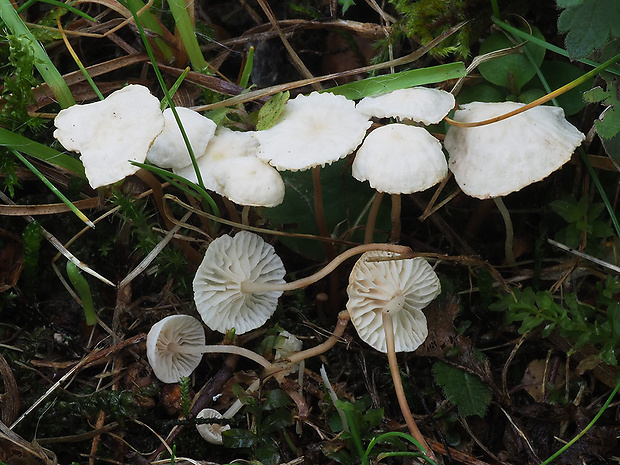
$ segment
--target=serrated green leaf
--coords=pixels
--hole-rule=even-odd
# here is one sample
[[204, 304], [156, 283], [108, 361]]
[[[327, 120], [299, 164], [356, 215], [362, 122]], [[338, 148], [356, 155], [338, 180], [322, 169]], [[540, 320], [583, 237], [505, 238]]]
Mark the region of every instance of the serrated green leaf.
[[620, 133], [620, 110], [616, 106], [612, 106], [607, 108], [601, 116], [602, 118], [601, 120], [595, 121], [595, 126], [598, 134], [601, 138], [605, 139], [609, 139]]
[[271, 97], [259, 111], [258, 116], [258, 120], [256, 126], [256, 130], [265, 130], [274, 126], [277, 122], [284, 108], [284, 107], [290, 96], [289, 90], [275, 94]]
[[477, 415], [483, 418], [492, 399], [492, 391], [484, 385], [479, 378], [464, 371], [438, 361], [433, 367], [433, 371], [436, 383], [441, 386], [446, 396], [450, 402], [456, 405], [461, 416]]
[[558, 20], [558, 30], [567, 34], [565, 40], [565, 47], [571, 58], [576, 59], [585, 57], [595, 50], [599, 49], [606, 42], [609, 37], [620, 37], [620, 3], [616, 0], [582, 0], [580, 3], [564, 10]]

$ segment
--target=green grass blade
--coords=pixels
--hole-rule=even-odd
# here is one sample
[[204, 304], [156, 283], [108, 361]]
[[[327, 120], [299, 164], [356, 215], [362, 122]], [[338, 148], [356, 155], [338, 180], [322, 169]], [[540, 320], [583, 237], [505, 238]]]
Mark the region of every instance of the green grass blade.
[[95, 227], [94, 223], [88, 219], [86, 215], [81, 211], [65, 196], [27, 159], [19, 152], [17, 150], [11, 149], [12, 153], [52, 191], [78, 218], [90, 227], [94, 229]]
[[[159, 36], [164, 36], [163, 31], [161, 26], [154, 15], [148, 10], [140, 14], [140, 20], [145, 27]], [[170, 46], [162, 39], [156, 38], [154, 42], [163, 54], [167, 61], [170, 61], [173, 57], [173, 52]], [[129, 6], [136, 11], [140, 11], [146, 5], [140, 0], [126, 0]]]
[[342, 95], [349, 99], [355, 100], [374, 95], [389, 92], [400, 89], [446, 81], [446, 80], [460, 78], [466, 76], [466, 68], [462, 61], [453, 63], [411, 70], [399, 72], [393, 74], [370, 77], [360, 81], [346, 84], [325, 90], [338, 95]]
[[201, 51], [187, 10], [187, 6], [184, 0], [168, 0], [168, 4], [174, 19], [186, 51], [195, 71], [201, 72], [205, 72], [208, 66]]
[[35, 57], [35, 65], [44, 80], [51, 88], [58, 102], [62, 108], [68, 108], [76, 103], [69, 88], [59, 72], [53, 64], [43, 47], [36, 39], [22, 20], [9, 0], [0, 0], [0, 18], [14, 35], [25, 38]]
[[14, 149], [71, 172], [82, 178], [86, 178], [83, 165], [79, 160], [45, 145], [39, 143], [17, 134], [4, 128], [0, 128], [0, 146], [6, 147], [10, 149]]
[[50, 4], [62, 9], [69, 11], [77, 15], [94, 22], [97, 22], [97, 20], [89, 15], [74, 7], [69, 4], [64, 3], [57, 0], [29, 0], [18, 8], [17, 11], [18, 14], [24, 11], [32, 5], [38, 2]]
[[251, 74], [253, 69], [253, 65], [255, 48], [251, 45], [248, 50], [245, 65], [239, 83], [239, 87], [247, 88]]

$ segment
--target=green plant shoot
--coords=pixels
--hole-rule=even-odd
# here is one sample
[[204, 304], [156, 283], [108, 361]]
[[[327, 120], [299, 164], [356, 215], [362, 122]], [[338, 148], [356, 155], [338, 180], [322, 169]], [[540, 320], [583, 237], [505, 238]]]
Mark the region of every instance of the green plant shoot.
[[86, 279], [84, 278], [76, 265], [70, 261], [68, 261], [66, 267], [67, 274], [72, 284], [77, 291], [80, 297], [84, 311], [87, 325], [92, 326], [97, 323], [97, 317], [95, 311], [90, 287]]

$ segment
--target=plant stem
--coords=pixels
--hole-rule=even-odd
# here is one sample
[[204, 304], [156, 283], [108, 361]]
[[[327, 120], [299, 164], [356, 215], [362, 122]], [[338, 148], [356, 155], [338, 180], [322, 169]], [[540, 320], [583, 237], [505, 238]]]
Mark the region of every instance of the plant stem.
[[400, 407], [408, 427], [411, 434], [422, 446], [423, 451], [431, 460], [436, 460], [434, 454], [430, 448], [424, 437], [421, 433], [411, 413], [405, 394], [400, 374], [395, 350], [394, 331], [392, 317], [389, 311], [383, 311], [382, 314], [384, 331], [386, 337], [387, 353], [390, 370], [392, 376], [397, 397]]
[[348, 259], [356, 255], [375, 250], [392, 252], [398, 254], [405, 254], [412, 251], [409, 247], [390, 244], [364, 244], [347, 250], [336, 257], [322, 269], [310, 276], [286, 283], [263, 283], [245, 282], [241, 284], [241, 292], [254, 293], [274, 291], [278, 291], [285, 292], [300, 289], [308, 286], [327, 276], [342, 263]]
[[401, 194], [391, 194], [391, 199], [392, 205], [391, 214], [392, 228], [390, 238], [390, 242], [396, 243], [400, 241], [401, 231]]
[[374, 196], [370, 210], [368, 216], [365, 231], [365, 236], [364, 243], [368, 244], [373, 242], [374, 233], [377, 216], [380, 209], [381, 204], [384, 194], [381, 192], [376, 192]]
[[[314, 197], [314, 201], [315, 219], [317, 226], [320, 235], [327, 238], [331, 237], [327, 223], [325, 218], [321, 183], [320, 179], [321, 169], [320, 165], [312, 168], [312, 174]], [[328, 260], [332, 260], [336, 255], [335, 249], [332, 243], [328, 242], [323, 243], [326, 255]]]

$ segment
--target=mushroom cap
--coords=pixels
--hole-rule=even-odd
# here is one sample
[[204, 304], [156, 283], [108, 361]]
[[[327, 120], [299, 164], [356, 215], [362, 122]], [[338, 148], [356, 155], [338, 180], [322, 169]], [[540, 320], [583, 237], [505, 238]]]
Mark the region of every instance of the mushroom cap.
[[282, 262], [271, 245], [267, 244], [261, 237], [253, 233], [242, 231], [233, 237], [225, 235], [214, 240], [209, 246], [193, 280], [194, 297], [197, 308], [203, 320], [212, 330], [225, 333], [234, 327], [237, 334], [242, 334], [263, 325], [275, 311], [281, 291], [245, 292], [241, 289], [244, 283], [276, 284], [284, 283], [285, 270]]
[[374, 130], [366, 138], [356, 155], [352, 167], [352, 176], [361, 181], [368, 181], [375, 190], [392, 194], [407, 194], [424, 190], [429, 188], [442, 180], [448, 173], [447, 163], [441, 147], [441, 143], [423, 128], [396, 123], [387, 125]]
[[[191, 159], [177, 122], [171, 109], [167, 108], [163, 113], [165, 121], [164, 127], [153, 143], [147, 155], [147, 159], [152, 163], [163, 168], [179, 169], [192, 164]], [[214, 135], [217, 125], [210, 119], [188, 108], [178, 107], [176, 109], [193, 151], [196, 158], [200, 157], [205, 151], [208, 143]]]
[[202, 354], [184, 354], [168, 350], [168, 344], [173, 343], [185, 346], [197, 346], [205, 344], [205, 334], [201, 323], [193, 317], [186, 315], [173, 315], [165, 318], [153, 325], [148, 334], [146, 346], [148, 360], [157, 378], [165, 383], [177, 383], [181, 377], [189, 376], [199, 364], [202, 358]]
[[455, 105], [455, 98], [451, 93], [438, 89], [422, 87], [409, 88], [396, 90], [385, 94], [363, 98], [356, 106], [357, 110], [368, 116], [381, 118], [392, 117], [399, 119], [408, 119], [428, 125], [440, 122]]
[[[199, 167], [206, 188], [213, 191], [217, 191], [218, 185], [213, 176], [213, 167], [224, 160], [237, 157], [255, 157], [258, 151], [259, 144], [257, 140], [251, 132], [244, 132], [234, 131], [224, 127], [218, 127], [207, 145], [203, 155], [196, 160]], [[174, 172], [195, 183], [198, 182], [193, 166], [191, 164], [182, 168], [173, 168]]]
[[[208, 442], [212, 444], [219, 445], [223, 444], [222, 432], [230, 429], [230, 425], [221, 425], [217, 423], [206, 423], [204, 424], [196, 424], [196, 428], [200, 435]], [[217, 419], [223, 419], [223, 416], [216, 410], [207, 407], [199, 412], [196, 417], [198, 419], [208, 419], [212, 418]]]
[[410, 352], [418, 348], [428, 335], [427, 320], [422, 310], [442, 291], [439, 279], [427, 261], [421, 258], [399, 260], [369, 261], [374, 258], [384, 259], [396, 256], [390, 252], [372, 251], [363, 254], [355, 265], [350, 275], [347, 290], [348, 298], [347, 309], [353, 323], [361, 339], [377, 350], [386, 353], [387, 349], [382, 314], [385, 308], [391, 313], [393, 320], [396, 352]]
[[312, 167], [331, 163], [345, 157], [359, 146], [371, 124], [368, 117], [355, 110], [355, 103], [339, 95], [314, 92], [307, 96], [301, 94], [286, 103], [278, 123], [269, 129], [255, 132], [255, 136], [260, 142], [258, 157], [280, 170], [304, 170]]
[[[447, 132], [444, 145], [449, 154], [449, 169], [454, 173], [456, 181], [464, 192], [471, 196], [483, 199], [506, 195], [543, 179], [559, 168], [569, 160], [576, 147], [584, 140], [585, 136], [566, 120], [562, 108], [547, 106], [537, 106], [513, 117], [481, 127], [463, 128], [451, 126]], [[473, 102], [462, 106], [455, 114], [454, 119], [463, 122], [481, 121], [504, 114], [524, 105], [512, 102], [494, 103]]]
[[235, 203], [241, 205], [274, 207], [284, 202], [285, 188], [284, 182], [278, 171], [270, 165], [255, 157], [234, 157], [222, 161], [212, 166], [212, 175], [217, 185], [215, 191]]
[[152, 95], [146, 87], [138, 85], [129, 85], [114, 92], [102, 101], [81, 105], [76, 105], [60, 111], [54, 121], [56, 128], [54, 135], [66, 149], [80, 152], [86, 175], [91, 186], [95, 188], [119, 181], [140, 169], [129, 161], [144, 162], [149, 148], [164, 126], [164, 118], [160, 109], [160, 101]]

